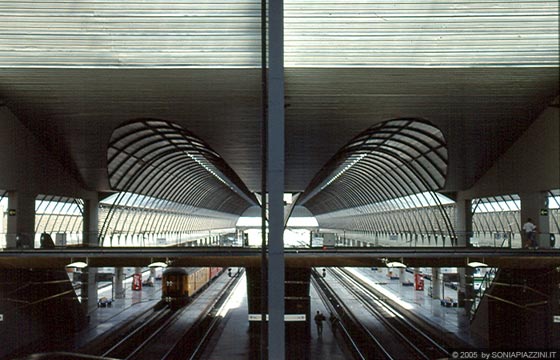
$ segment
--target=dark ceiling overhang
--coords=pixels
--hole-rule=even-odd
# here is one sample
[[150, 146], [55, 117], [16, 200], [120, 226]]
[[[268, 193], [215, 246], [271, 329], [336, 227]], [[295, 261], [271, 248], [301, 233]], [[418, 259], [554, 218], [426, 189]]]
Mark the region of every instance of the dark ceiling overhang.
[[[482, 176], [497, 158], [509, 148], [558, 94], [558, 67], [479, 67], [466, 68], [287, 68], [285, 72], [286, 88], [286, 192], [302, 192], [323, 165], [344, 145], [363, 130], [389, 119], [411, 117], [427, 119], [441, 130], [448, 144], [449, 164], [444, 192], [462, 191], [469, 188]], [[113, 129], [127, 121], [138, 118], [153, 118], [170, 120], [195, 133], [225, 160], [252, 192], [260, 191], [260, 69], [103, 69], [19, 68], [0, 68], [0, 96], [22, 123], [70, 168], [89, 190], [110, 191], [107, 169], [106, 151]]]

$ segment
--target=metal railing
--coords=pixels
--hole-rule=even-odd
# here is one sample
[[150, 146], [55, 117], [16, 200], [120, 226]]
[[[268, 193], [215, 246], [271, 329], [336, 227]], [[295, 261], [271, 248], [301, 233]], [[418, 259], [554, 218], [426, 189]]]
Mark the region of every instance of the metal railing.
[[481, 303], [485, 293], [491, 286], [499, 270], [498, 268], [490, 268], [485, 274], [480, 281], [476, 280], [476, 277], [473, 276], [473, 283], [474, 293], [472, 305], [470, 309], [470, 318], [471, 322], [472, 322], [477, 312], [477, 310]]

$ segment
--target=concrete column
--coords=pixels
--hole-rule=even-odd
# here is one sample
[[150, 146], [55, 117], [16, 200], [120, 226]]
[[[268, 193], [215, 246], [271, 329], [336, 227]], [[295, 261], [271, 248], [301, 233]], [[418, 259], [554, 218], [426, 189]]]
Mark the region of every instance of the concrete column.
[[440, 276], [440, 269], [438, 268], [432, 268], [432, 298], [435, 299], [441, 299], [442, 293], [441, 288], [442, 290], [442, 282]]
[[99, 246], [98, 233], [98, 211], [99, 203], [97, 199], [89, 200], [89, 199], [84, 201], [83, 228], [83, 244], [87, 246]]
[[465, 310], [465, 315], [470, 316], [470, 310], [473, 304], [475, 294], [473, 281], [474, 269], [468, 266], [463, 268], [457, 268], [459, 279], [458, 300], [459, 306], [463, 305]]
[[[537, 227], [537, 243], [540, 248], [550, 248], [550, 225], [548, 211], [548, 196], [547, 192], [536, 192], [534, 193], [526, 193], [520, 194], [521, 205], [520, 214], [521, 218], [520, 221], [521, 226], [526, 222], [529, 217]], [[524, 241], [524, 237], [522, 233], [522, 241]]]
[[457, 242], [456, 246], [461, 247], [471, 247], [470, 240], [472, 236], [472, 208], [471, 200], [460, 200], [456, 202], [456, 228]]
[[8, 209], [7, 232], [6, 239], [8, 248], [14, 248], [18, 246], [22, 248], [34, 248], [35, 226], [35, 194], [31, 194], [13, 191], [9, 191], [8, 194]]
[[[462, 247], [473, 247], [469, 240], [472, 236], [472, 200], [461, 200], [456, 202], [456, 216], [457, 246]], [[473, 303], [474, 291], [472, 280], [473, 269], [468, 267], [466, 268], [458, 268], [459, 279], [458, 300], [459, 305], [464, 304], [465, 315], [470, 316], [470, 309]]]
[[[98, 236], [98, 199], [88, 199], [84, 201], [83, 224], [83, 246], [91, 246], [95, 247], [99, 245]], [[97, 309], [98, 293], [98, 285], [96, 281], [97, 268], [88, 267], [83, 270], [87, 275], [88, 282], [87, 285], [87, 300], [82, 296], [82, 304], [87, 310], [87, 314], [88, 314]], [[85, 289], [84, 285], [81, 289]]]
[[284, 102], [284, 30], [283, 26], [284, 16], [283, 0], [269, 1], [269, 43], [268, 54], [269, 61], [268, 84], [268, 138], [267, 184], [269, 199], [269, 224], [268, 297], [269, 324], [268, 335], [268, 360], [285, 360], [285, 326], [284, 322], [285, 304], [285, 266], [283, 236], [284, 228], [284, 156], [285, 131]]
[[118, 299], [123, 299], [125, 296], [124, 279], [125, 281], [124, 270], [122, 267], [119, 267], [115, 268], [115, 298]]

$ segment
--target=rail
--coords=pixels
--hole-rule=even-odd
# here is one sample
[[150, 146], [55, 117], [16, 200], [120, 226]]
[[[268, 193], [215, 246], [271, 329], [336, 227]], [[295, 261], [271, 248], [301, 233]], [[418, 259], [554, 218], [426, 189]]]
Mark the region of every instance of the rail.
[[389, 353], [384, 347], [374, 334], [361, 324], [344, 302], [338, 295], [317, 272], [313, 270], [312, 282], [326, 307], [338, 317], [338, 326], [344, 336], [343, 338], [354, 358], [359, 359], [379, 358], [391, 360], [393, 359]]
[[370, 291], [370, 287], [344, 269], [337, 269], [333, 274], [359, 301], [362, 306], [379, 321], [380, 327], [393, 334], [392, 339], [400, 344], [399, 350], [403, 352], [406, 346], [408, 355], [420, 359], [427, 359], [442, 358], [450, 354], [441, 343], [419, 326], [415, 324], [394, 307]]

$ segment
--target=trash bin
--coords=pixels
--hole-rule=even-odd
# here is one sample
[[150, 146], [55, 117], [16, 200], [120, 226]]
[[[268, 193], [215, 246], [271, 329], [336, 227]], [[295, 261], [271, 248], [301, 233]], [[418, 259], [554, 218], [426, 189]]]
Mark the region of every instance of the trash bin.
[[133, 275], [132, 282], [132, 290], [133, 290], [137, 291], [142, 290], [142, 274], [136, 273]]
[[16, 248], [24, 249], [28, 249], [33, 248], [33, 238], [28, 235], [29, 234], [23, 233], [18, 233], [16, 236]]
[[419, 291], [423, 291], [424, 289], [424, 283], [423, 276], [420, 274], [416, 273], [414, 276], [415, 280], [415, 290]]
[[55, 245], [50, 234], [46, 233], [42, 233], [40, 239], [41, 248], [55, 248]]

